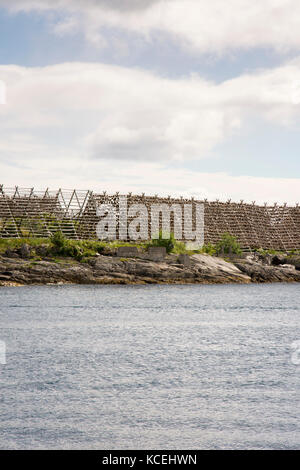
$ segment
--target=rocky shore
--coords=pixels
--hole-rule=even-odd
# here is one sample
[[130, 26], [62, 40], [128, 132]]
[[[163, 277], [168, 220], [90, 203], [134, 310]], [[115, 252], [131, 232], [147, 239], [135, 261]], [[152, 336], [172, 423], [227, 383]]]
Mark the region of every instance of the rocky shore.
[[203, 254], [181, 255], [172, 254], [156, 256], [137, 255], [129, 252], [129, 256], [120, 256], [120, 253], [110, 254], [100, 254], [83, 262], [64, 257], [54, 259], [46, 256], [38, 260], [30, 257], [30, 253], [26, 246], [17, 252], [6, 252], [0, 256], [0, 286], [38, 285], [55, 284], [176, 284], [195, 283], [204, 284], [286, 282], [300, 282], [300, 256], [290, 257], [272, 255], [246, 254], [224, 258]]

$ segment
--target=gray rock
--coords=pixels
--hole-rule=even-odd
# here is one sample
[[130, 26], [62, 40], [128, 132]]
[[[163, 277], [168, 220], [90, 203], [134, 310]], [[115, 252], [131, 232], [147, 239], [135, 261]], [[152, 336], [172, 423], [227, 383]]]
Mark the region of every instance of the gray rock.
[[191, 256], [193, 262], [194, 268], [199, 274], [199, 278], [204, 279], [211, 283], [236, 282], [247, 283], [251, 281], [251, 277], [244, 271], [243, 271], [235, 264], [228, 262], [223, 259], [218, 257], [214, 257], [204, 254], [196, 254]]
[[147, 259], [154, 261], [163, 261], [166, 255], [166, 248], [164, 247], [149, 247], [148, 250], [147, 255], [146, 253]]
[[8, 248], [5, 252], [4, 255], [5, 256], [11, 258], [19, 258], [19, 257], [18, 253]]
[[278, 255], [276, 255], [272, 257], [271, 263], [273, 266], [277, 266], [286, 264], [287, 262], [286, 256]]
[[296, 269], [296, 267], [294, 265], [290, 264], [284, 264], [280, 266], [281, 268], [285, 269], [289, 269], [295, 271]]
[[184, 266], [185, 267], [190, 268], [191, 266], [191, 260], [189, 255], [185, 254], [180, 254], [178, 258], [178, 262]]
[[300, 273], [299, 273], [291, 268], [286, 268], [282, 266], [270, 266], [266, 265], [256, 262], [251, 262], [247, 260], [243, 262], [236, 262], [235, 266], [239, 268], [242, 272], [246, 274], [251, 278], [252, 282], [279, 282], [300, 281]]
[[[179, 256], [172, 254], [159, 261], [151, 261], [140, 257], [124, 259], [113, 256], [99, 256], [90, 264], [62, 258], [57, 262], [53, 259], [33, 262], [29, 259], [21, 258], [16, 259], [0, 256], [0, 285], [41, 284], [73, 283], [80, 284], [129, 284], [186, 283], [215, 284], [232, 282], [237, 283], [262, 282], [300, 282], [300, 272], [292, 266], [269, 266], [258, 261], [247, 259], [240, 259], [234, 263], [228, 262], [223, 259], [203, 254], [195, 254], [190, 257], [191, 266], [187, 267], [182, 264], [174, 264]], [[296, 255], [292, 255], [296, 263], [300, 258]], [[183, 263], [188, 258], [184, 256], [180, 258]], [[160, 256], [165, 255], [165, 250], [160, 250]]]
[[286, 263], [294, 265], [297, 271], [299, 271], [300, 269], [300, 256], [291, 256], [293, 257], [288, 257]]
[[41, 245], [37, 247], [36, 247], [35, 251], [38, 256], [45, 257], [49, 254], [49, 247], [45, 244], [43, 244]]
[[117, 248], [117, 256], [120, 257], [137, 257], [138, 255], [138, 250], [136, 246], [122, 246]]
[[19, 255], [20, 253], [21, 258], [25, 259], [30, 258], [31, 253], [30, 246], [28, 244], [24, 243], [25, 244], [22, 244], [19, 250]]

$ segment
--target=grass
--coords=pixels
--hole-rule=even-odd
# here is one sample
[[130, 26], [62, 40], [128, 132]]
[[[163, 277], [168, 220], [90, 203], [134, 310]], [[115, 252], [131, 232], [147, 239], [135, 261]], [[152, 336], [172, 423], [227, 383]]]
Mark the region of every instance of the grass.
[[215, 247], [217, 254], [242, 254], [242, 251], [240, 245], [235, 237], [228, 233], [224, 233], [221, 237], [221, 238], [215, 246]]
[[28, 244], [30, 247], [35, 248], [42, 245], [46, 245], [50, 247], [51, 243], [49, 238], [0, 238], [0, 253], [4, 253], [7, 249], [15, 250], [19, 248], [24, 244]]
[[207, 254], [212, 256], [216, 255], [217, 250], [216, 249], [215, 245], [208, 243], [207, 245], [203, 245], [203, 246], [198, 252], [202, 254]]
[[165, 247], [168, 254], [169, 253], [180, 254], [184, 254], [188, 253], [189, 250], [187, 250], [184, 242], [177, 241], [175, 238], [173, 233], [163, 235], [162, 231], [160, 231], [157, 237], [153, 239], [149, 242], [146, 245], [147, 249], [149, 247]]
[[31, 258], [35, 261], [41, 260], [39, 250], [43, 247], [45, 253], [42, 257], [49, 257], [54, 261], [59, 262], [59, 259], [64, 258], [70, 258], [75, 260], [84, 262], [88, 259], [106, 251], [115, 251], [118, 247], [125, 246], [135, 246], [142, 250], [146, 249], [147, 243], [134, 243], [118, 241], [106, 242], [94, 240], [76, 240], [68, 239], [59, 231], [49, 238], [6, 238], [0, 239], [0, 254], [4, 254], [7, 250], [16, 251], [21, 248], [22, 245], [27, 244], [31, 249]]
[[260, 254], [264, 256], [269, 255], [280, 255], [284, 253], [282, 252], [277, 250], [271, 249], [265, 249], [259, 248], [254, 250], [255, 252]]
[[294, 249], [295, 250], [283, 251], [271, 249], [267, 249], [257, 248], [259, 249], [254, 249], [253, 251], [260, 254], [264, 256], [268, 255], [272, 255], [285, 256], [288, 258], [295, 256], [299, 256], [300, 254], [300, 250]]
[[[109, 254], [110, 251], [115, 251], [118, 247], [125, 246], [136, 246], [140, 251], [144, 251], [153, 246], [165, 246], [167, 253], [172, 253], [177, 255], [184, 254], [192, 255], [196, 253], [202, 253], [214, 256], [219, 255], [223, 257], [229, 254], [241, 254], [242, 251], [235, 237], [228, 234], [223, 234], [219, 242], [215, 245], [209, 243], [196, 250], [191, 250], [187, 249], [185, 243], [175, 240], [173, 233], [168, 238], [163, 238], [161, 231], [157, 238], [147, 242], [125, 242], [119, 240], [108, 242], [93, 240], [73, 240], [65, 238], [61, 231], [57, 231], [51, 238], [8, 238], [0, 239], [0, 254], [4, 254], [6, 250], [17, 251], [23, 244], [27, 244], [31, 249], [31, 258], [34, 263], [45, 258], [49, 258], [56, 262], [60, 262], [63, 258], [71, 262], [77, 261], [86, 262], [91, 258], [103, 253]], [[281, 251], [271, 250], [256, 249], [255, 251], [263, 255], [272, 254], [283, 254]], [[292, 250], [288, 256], [300, 255], [300, 250]]]
[[4, 254], [6, 250], [17, 251], [22, 245], [27, 244], [31, 249], [31, 258], [37, 259], [40, 255], [38, 250], [43, 247], [47, 257], [58, 259], [64, 257], [70, 258], [81, 261], [105, 252], [114, 251], [123, 246], [134, 246], [142, 251], [146, 251], [151, 246], [165, 246], [168, 253], [180, 254], [185, 253], [193, 254], [195, 252], [186, 249], [185, 244], [174, 239], [173, 235], [168, 239], [162, 238], [148, 242], [133, 243], [119, 240], [108, 242], [92, 240], [76, 240], [68, 239], [59, 231], [49, 238], [8, 238], [0, 239], [0, 254]]

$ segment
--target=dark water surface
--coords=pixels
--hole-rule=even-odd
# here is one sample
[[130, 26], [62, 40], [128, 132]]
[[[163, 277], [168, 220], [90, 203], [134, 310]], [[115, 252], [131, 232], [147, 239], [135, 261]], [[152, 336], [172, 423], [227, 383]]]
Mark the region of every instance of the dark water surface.
[[1, 391], [0, 396], [0, 447], [7, 449], [51, 448], [145, 449], [238, 448], [295, 449], [300, 447], [299, 413], [300, 409], [300, 367], [291, 360], [291, 343], [300, 339], [300, 285], [273, 284], [269, 285], [180, 286], [57, 286], [0, 288], [0, 339], [7, 344], [6, 364], [0, 364]]

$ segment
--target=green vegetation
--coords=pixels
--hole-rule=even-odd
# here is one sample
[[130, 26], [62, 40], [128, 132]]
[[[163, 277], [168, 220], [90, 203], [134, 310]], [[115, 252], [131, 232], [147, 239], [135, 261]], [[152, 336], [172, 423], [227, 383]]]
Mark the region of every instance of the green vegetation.
[[5, 252], [6, 250], [17, 251], [25, 244], [29, 246], [31, 254], [31, 257], [38, 261], [41, 257], [49, 257], [53, 258], [64, 257], [70, 257], [80, 261], [87, 257], [94, 256], [103, 251], [106, 245], [106, 243], [89, 240], [72, 240], [65, 238], [61, 231], [57, 231], [51, 238], [10, 238], [0, 239], [0, 254]]
[[174, 248], [172, 249], [172, 253], [177, 254], [194, 254], [195, 252], [195, 250], [188, 250], [184, 242], [175, 241]]
[[202, 246], [203, 247], [195, 252], [205, 254], [212, 256], [222, 256], [228, 254], [236, 254], [240, 255], [242, 252], [240, 245], [235, 237], [228, 233], [224, 233], [221, 238], [216, 245], [209, 243]]
[[28, 245], [34, 249], [42, 245], [44, 245], [50, 247], [51, 243], [49, 238], [0, 238], [0, 253], [4, 253], [7, 249], [14, 250], [16, 250], [20, 248], [23, 244], [27, 244]]
[[123, 246], [127, 246], [134, 247], [134, 246], [141, 249], [145, 249], [147, 245], [147, 243], [145, 242], [129, 242], [118, 240], [114, 240], [116, 241], [106, 242], [97, 242], [97, 241], [94, 243], [100, 243], [106, 248], [110, 250], [113, 250]]
[[[203, 246], [199, 249], [191, 250], [187, 249], [185, 243], [175, 240], [173, 232], [164, 239], [161, 231], [155, 239], [148, 242], [126, 242], [118, 240], [110, 242], [99, 241], [95, 240], [77, 240], [66, 238], [62, 231], [58, 230], [49, 238], [33, 238], [29, 237], [21, 238], [0, 238], [0, 254], [4, 254], [7, 250], [18, 252], [25, 243], [30, 249], [30, 257], [34, 263], [50, 257], [52, 261], [61, 262], [63, 258], [67, 262], [79, 261], [84, 262], [91, 258], [101, 254], [107, 254], [114, 253], [118, 247], [125, 246], [136, 246], [139, 250], [144, 251], [153, 246], [162, 246], [166, 248], [167, 253], [180, 254], [189, 254], [202, 253], [214, 256], [224, 256], [234, 254], [240, 255], [242, 251], [236, 238], [228, 233], [224, 233], [219, 241], [216, 245], [209, 243]], [[274, 250], [265, 250], [261, 249], [253, 250], [263, 255], [281, 255], [285, 253]], [[300, 255], [300, 250], [294, 250], [285, 255], [290, 257]]]
[[162, 231], [160, 231], [158, 237], [151, 240], [152, 241], [148, 243], [147, 242], [146, 247], [165, 247], [168, 254], [169, 253], [183, 254], [188, 252], [186, 248], [184, 243], [176, 240], [173, 233], [167, 234], [164, 235]]
[[83, 260], [83, 259], [88, 257], [95, 256], [103, 251], [105, 246], [104, 242], [99, 242], [87, 240], [71, 240], [66, 238], [61, 231], [57, 231], [50, 239], [51, 245], [51, 253], [62, 256], [74, 258], [79, 261]]
[[197, 252], [207, 254], [212, 256], [216, 255], [216, 249], [215, 245], [214, 245], [210, 243], [207, 244], [202, 246], [202, 248]]
[[282, 256], [286, 257], [287, 259], [291, 259], [300, 255], [300, 250], [294, 249], [295, 250], [286, 251], [282, 251], [270, 249], [264, 249], [261, 248], [253, 250], [254, 252], [259, 254], [263, 256], [271, 255]]
[[216, 252], [218, 255], [223, 254], [242, 254], [242, 251], [240, 245], [237, 240], [236, 237], [233, 236], [228, 233], [224, 233], [219, 241], [216, 245], [215, 248], [216, 248]]
[[291, 250], [289, 253], [289, 255], [293, 256], [294, 255], [300, 255], [300, 250]]
[[253, 250], [255, 252], [262, 255], [262, 256], [271, 255], [276, 255], [281, 256], [286, 255], [287, 257], [287, 258], [300, 255], [300, 250], [295, 249], [293, 250], [286, 251], [269, 249], [258, 248]]
[[171, 253], [175, 245], [175, 241], [173, 233], [165, 235], [161, 230], [156, 238], [154, 238], [148, 243], [147, 247], [165, 247], [167, 252], [167, 253]]
[[258, 249], [254, 249], [253, 251], [262, 255], [265, 256], [269, 254], [270, 255], [275, 255], [279, 254], [278, 255], [282, 253], [282, 252], [276, 250], [270, 249], [266, 249], [260, 248]]

